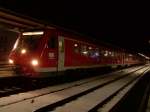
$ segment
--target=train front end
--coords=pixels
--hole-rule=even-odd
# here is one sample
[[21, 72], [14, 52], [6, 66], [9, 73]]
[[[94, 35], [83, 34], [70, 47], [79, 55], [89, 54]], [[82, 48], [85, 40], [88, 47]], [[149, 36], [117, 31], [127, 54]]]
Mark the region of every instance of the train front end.
[[38, 31], [34, 32], [25, 32], [20, 35], [16, 41], [12, 50], [9, 56], [9, 63], [16, 66], [15, 68], [15, 72], [16, 71], [18, 75], [21, 75], [29, 77], [29, 76], [31, 77], [35, 77], [39, 74], [36, 72], [35, 73], [35, 69], [40, 66], [40, 49], [39, 49], [41, 44], [40, 44], [42, 40], [42, 37], [44, 33], [43, 31]]

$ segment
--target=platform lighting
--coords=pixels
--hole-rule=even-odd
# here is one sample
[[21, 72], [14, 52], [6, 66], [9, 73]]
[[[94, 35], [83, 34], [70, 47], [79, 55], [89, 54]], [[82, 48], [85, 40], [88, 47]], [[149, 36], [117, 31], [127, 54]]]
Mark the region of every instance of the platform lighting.
[[36, 32], [24, 32], [23, 35], [43, 35], [45, 33], [43, 31], [40, 31]]
[[146, 59], [150, 59], [150, 57], [147, 56], [141, 53], [138, 53], [138, 54]]

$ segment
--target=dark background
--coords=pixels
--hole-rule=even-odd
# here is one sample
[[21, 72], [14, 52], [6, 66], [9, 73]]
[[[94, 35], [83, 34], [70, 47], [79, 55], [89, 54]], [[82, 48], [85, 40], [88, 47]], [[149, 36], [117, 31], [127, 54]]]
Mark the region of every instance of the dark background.
[[138, 52], [146, 54], [148, 56], [150, 56], [150, 42], [149, 44], [150, 36], [150, 20], [149, 16], [149, 14], [150, 16], [148, 3], [134, 2], [133, 3], [129, 2], [118, 2], [111, 1], [113, 2], [106, 1], [105, 3], [100, 1], [96, 2], [92, 1], [91, 2], [87, 1], [75, 1], [69, 0], [71, 1], [54, 0], [56, 1], [48, 0], [30, 0], [26, 1], [20, 0], [9, 0], [5, 1], [0, 1], [0, 7], [5, 8], [23, 15], [29, 16], [45, 22], [63, 27], [67, 29], [70, 29], [88, 36], [98, 41], [102, 41], [114, 44], [115, 45], [134, 51], [138, 53]]

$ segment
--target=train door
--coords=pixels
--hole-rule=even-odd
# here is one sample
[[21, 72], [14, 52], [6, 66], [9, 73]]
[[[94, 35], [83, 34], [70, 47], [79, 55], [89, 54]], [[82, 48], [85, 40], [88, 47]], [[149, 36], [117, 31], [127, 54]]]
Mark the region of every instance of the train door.
[[65, 59], [64, 48], [64, 37], [62, 36], [58, 36], [58, 71], [63, 71], [64, 69], [64, 59], [65, 61], [64, 57]]
[[[48, 41], [47, 46], [45, 50], [43, 55], [43, 59], [45, 64], [45, 71], [49, 72], [50, 71], [56, 71], [57, 69], [57, 52], [58, 54], [57, 49], [57, 35], [54, 33], [50, 33], [52, 34], [48, 35]], [[47, 66], [47, 70], [46, 68]]]

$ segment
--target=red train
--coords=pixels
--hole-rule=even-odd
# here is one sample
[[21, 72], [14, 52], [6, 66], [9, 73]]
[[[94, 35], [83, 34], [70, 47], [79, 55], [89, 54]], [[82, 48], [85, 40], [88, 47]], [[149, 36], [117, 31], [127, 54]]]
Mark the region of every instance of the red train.
[[14, 64], [17, 66], [18, 70], [22, 72], [25, 76], [34, 77], [44, 77], [52, 75], [69, 70], [81, 69], [85, 69], [99, 67], [105, 66], [128, 65], [141, 63], [141, 58], [136, 55], [131, 54], [120, 48], [117, 48], [109, 45], [103, 44], [97, 44], [84, 37], [64, 31], [56, 29], [43, 29], [45, 30], [41, 30], [26, 32], [21, 33], [16, 41], [12, 50], [9, 56], [9, 62], [10, 64]]

